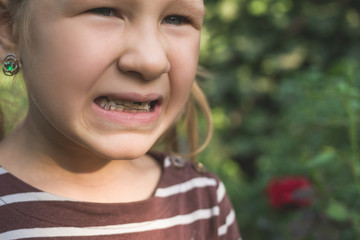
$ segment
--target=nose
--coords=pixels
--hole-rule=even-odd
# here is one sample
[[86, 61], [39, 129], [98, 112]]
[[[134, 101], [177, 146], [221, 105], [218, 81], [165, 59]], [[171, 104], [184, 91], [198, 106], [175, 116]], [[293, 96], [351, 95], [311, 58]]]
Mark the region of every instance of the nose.
[[169, 72], [170, 68], [170, 63], [168, 57], [168, 47], [165, 39], [157, 28], [153, 27], [152, 29], [148, 27], [144, 27], [136, 31], [128, 32], [123, 42], [124, 44], [124, 48], [118, 62], [119, 69], [123, 72], [130, 73], [134, 73], [141, 76], [142, 79], [147, 80], [151, 80], [159, 78], [163, 74]]

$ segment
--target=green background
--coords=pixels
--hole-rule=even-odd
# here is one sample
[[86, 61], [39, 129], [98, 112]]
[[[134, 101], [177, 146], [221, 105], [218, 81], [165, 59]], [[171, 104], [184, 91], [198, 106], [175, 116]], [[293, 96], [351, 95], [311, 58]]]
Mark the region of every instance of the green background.
[[[237, 213], [239, 225], [244, 239], [256, 240], [331, 239], [349, 240], [360, 239], [360, 170], [359, 147], [360, 73], [360, 1], [340, 0], [206, 0], [207, 11], [200, 62], [209, 72], [210, 78], [201, 81], [212, 107], [215, 126], [215, 136], [208, 149], [200, 158], [212, 170], [218, 173], [225, 182]], [[274, 210], [268, 203], [266, 187], [273, 177], [305, 176], [312, 182], [314, 190], [314, 203], [309, 207]]]

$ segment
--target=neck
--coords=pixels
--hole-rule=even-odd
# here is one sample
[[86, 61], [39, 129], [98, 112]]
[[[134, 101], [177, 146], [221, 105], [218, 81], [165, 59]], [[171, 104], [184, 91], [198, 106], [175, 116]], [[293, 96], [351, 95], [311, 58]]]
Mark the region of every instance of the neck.
[[[0, 165], [12, 173], [20, 179], [33, 186], [42, 190], [58, 195], [74, 199], [94, 202], [125, 202], [145, 199], [150, 196], [155, 187], [160, 176], [160, 168], [154, 160], [146, 155], [134, 160], [117, 160], [107, 159], [96, 154], [74, 143], [70, 144], [66, 140], [56, 141], [57, 138], [50, 139], [42, 137], [42, 135], [28, 129], [34, 129], [25, 122], [0, 144]], [[114, 188], [119, 190], [114, 194]], [[140, 189], [143, 194], [138, 194]]]

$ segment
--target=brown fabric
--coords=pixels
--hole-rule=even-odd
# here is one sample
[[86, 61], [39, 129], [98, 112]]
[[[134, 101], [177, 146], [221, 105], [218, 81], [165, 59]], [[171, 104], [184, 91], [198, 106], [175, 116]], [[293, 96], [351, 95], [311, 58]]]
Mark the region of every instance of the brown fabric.
[[71, 239], [78, 240], [137, 239], [155, 240], [164, 239], [209, 240], [213, 239], [240, 240], [236, 220], [230, 220], [233, 213], [231, 204], [226, 194], [221, 194], [221, 182], [211, 173], [197, 173], [189, 162], [182, 169], [171, 165], [169, 160], [165, 160], [165, 155], [157, 158], [164, 166], [162, 177], [153, 196], [146, 200], [132, 203], [121, 203], [107, 204], [83, 202], [66, 199], [43, 192], [26, 184], [0, 167], [0, 239], [4, 240], [15, 239], [57, 239], [66, 240]]

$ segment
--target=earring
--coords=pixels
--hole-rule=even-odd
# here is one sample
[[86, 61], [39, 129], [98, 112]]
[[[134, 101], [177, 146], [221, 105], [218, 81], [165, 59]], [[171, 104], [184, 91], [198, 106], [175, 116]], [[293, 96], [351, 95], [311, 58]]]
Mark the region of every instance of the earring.
[[15, 54], [9, 53], [11, 54], [7, 54], [3, 61], [3, 69], [2, 67], [3, 73], [7, 76], [11, 76], [15, 75], [19, 72], [20, 68], [21, 65], [19, 60], [16, 56]]

